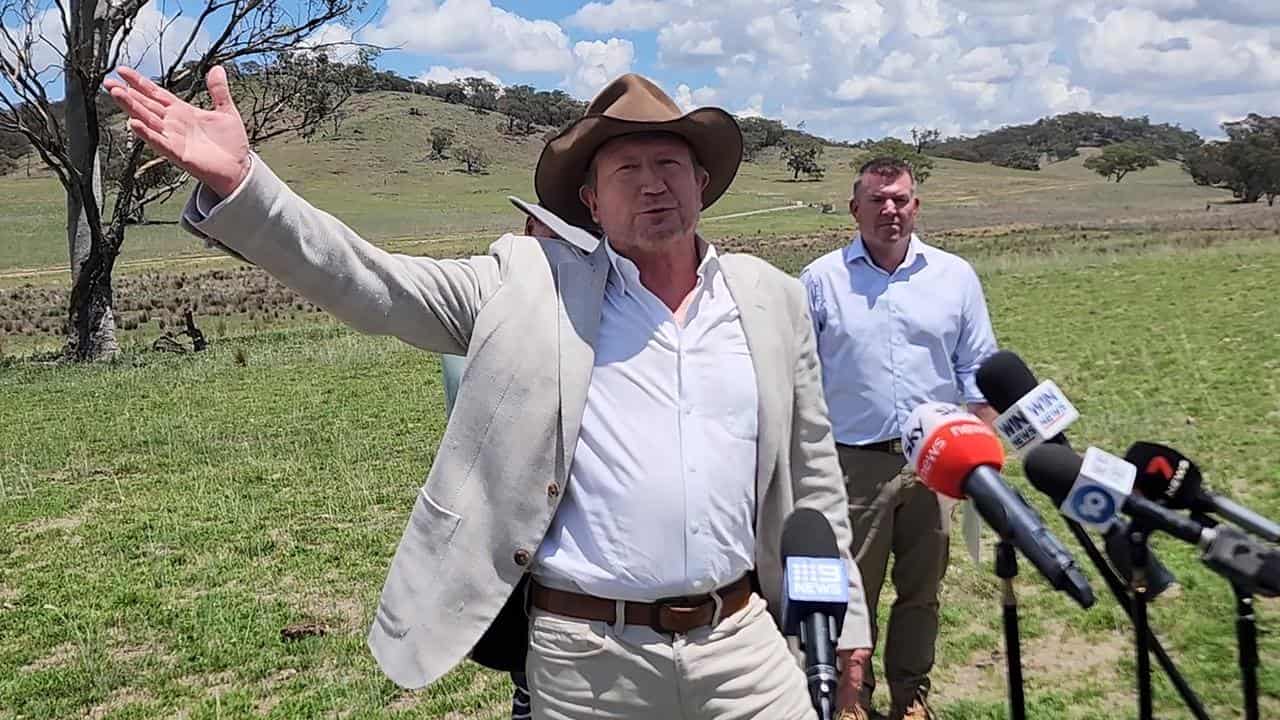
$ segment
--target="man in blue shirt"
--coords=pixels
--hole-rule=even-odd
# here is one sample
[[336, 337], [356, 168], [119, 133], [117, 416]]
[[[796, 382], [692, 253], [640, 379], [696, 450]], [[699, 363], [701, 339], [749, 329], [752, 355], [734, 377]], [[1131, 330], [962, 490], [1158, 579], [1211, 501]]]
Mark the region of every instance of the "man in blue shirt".
[[[920, 203], [910, 166], [894, 158], [879, 158], [866, 163], [859, 171], [848, 207], [859, 229], [851, 244], [814, 260], [800, 275], [809, 293], [829, 412], [848, 491], [853, 538], [852, 551], [864, 579], [874, 644], [877, 640], [877, 604], [891, 554], [895, 558], [892, 579], [897, 594], [885, 634], [884, 669], [891, 697], [890, 719], [922, 720], [934, 717], [926, 702], [938, 631], [939, 589], [948, 561], [951, 505], [920, 483], [905, 465], [900, 439], [902, 426], [916, 405], [931, 401], [961, 404], [990, 423], [997, 417], [976, 386], [975, 374], [981, 362], [997, 348], [979, 278], [966, 260], [923, 243], [913, 232]], [[869, 650], [854, 657], [863, 664], [861, 698], [869, 711], [875, 683]]]

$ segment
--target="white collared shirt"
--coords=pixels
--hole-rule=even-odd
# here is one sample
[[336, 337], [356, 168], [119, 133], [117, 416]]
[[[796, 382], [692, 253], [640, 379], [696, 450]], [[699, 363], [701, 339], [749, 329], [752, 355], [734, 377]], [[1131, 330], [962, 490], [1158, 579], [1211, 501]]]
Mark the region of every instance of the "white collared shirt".
[[544, 584], [607, 598], [647, 602], [670, 596], [700, 594], [731, 582], [754, 567], [754, 518], [758, 423], [758, 404], [755, 372], [735, 301], [729, 294], [715, 249], [707, 244], [683, 326], [661, 300], [641, 284], [637, 266], [606, 246], [610, 262], [592, 376], [566, 493], [537, 553], [533, 573]]

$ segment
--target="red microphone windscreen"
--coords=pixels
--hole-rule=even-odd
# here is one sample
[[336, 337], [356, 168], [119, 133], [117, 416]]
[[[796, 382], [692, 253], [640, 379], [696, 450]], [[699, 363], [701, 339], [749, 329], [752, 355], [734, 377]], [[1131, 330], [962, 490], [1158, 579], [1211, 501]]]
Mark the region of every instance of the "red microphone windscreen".
[[930, 403], [916, 409], [908, 421], [908, 428], [915, 428], [919, 439], [910, 444], [909, 459], [917, 475], [925, 485], [939, 493], [955, 499], [964, 499], [963, 482], [975, 468], [987, 464], [999, 470], [1003, 467], [1004, 451], [998, 436], [975, 415]]

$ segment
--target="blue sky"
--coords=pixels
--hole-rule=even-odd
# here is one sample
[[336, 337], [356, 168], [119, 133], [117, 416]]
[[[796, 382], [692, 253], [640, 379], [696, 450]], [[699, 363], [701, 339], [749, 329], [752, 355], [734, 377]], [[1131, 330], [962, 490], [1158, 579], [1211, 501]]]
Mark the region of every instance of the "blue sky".
[[[1280, 112], [1280, 2], [1272, 0], [597, 0], [585, 3], [562, 0], [378, 0], [360, 26], [323, 28], [320, 39], [355, 39], [398, 49], [385, 53], [379, 63], [408, 77], [443, 80], [476, 73], [506, 84], [527, 83], [543, 89], [560, 88], [586, 100], [616, 75], [634, 70], [653, 78], [686, 108], [713, 103], [741, 115], [761, 114], [841, 140], [909, 134], [911, 127], [937, 127], [947, 134], [969, 134], [1062, 112], [1088, 110], [1176, 123], [1210, 137], [1220, 136], [1219, 123], [1253, 112]], [[160, 28], [181, 0], [166, 0], [167, 5], [149, 5], [149, 24]]]

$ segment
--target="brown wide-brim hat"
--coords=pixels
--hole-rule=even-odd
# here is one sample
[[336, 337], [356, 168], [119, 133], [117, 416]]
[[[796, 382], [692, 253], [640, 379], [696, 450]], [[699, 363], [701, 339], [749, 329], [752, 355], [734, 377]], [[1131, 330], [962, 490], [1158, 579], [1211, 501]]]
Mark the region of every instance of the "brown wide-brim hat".
[[702, 209], [709, 207], [725, 192], [736, 175], [743, 156], [743, 138], [740, 128], [732, 115], [719, 108], [703, 107], [683, 114], [678, 105], [653, 82], [637, 74], [626, 74], [611, 82], [588, 105], [583, 116], [548, 142], [541, 153], [535, 173], [535, 190], [541, 205], [575, 226], [590, 226], [595, 223], [579, 195], [593, 156], [603, 144], [614, 138], [635, 133], [666, 132], [682, 137], [691, 147], [697, 160], [711, 176], [702, 196]]

